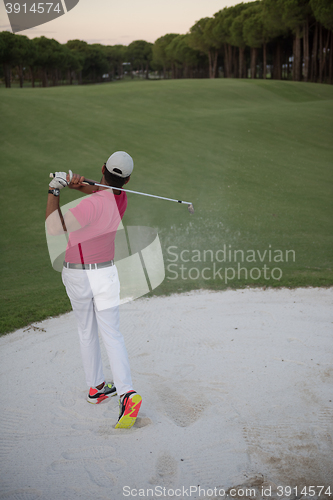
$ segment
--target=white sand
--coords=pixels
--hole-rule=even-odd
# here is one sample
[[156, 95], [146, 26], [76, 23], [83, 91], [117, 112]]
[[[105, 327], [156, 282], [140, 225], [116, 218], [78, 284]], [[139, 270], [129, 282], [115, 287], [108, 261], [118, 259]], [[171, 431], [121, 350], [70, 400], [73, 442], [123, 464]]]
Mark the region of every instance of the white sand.
[[[36, 324], [36, 328], [22, 329], [0, 339], [2, 388], [1, 439], [0, 445], [1, 473], [0, 499], [31, 500], [87, 500], [136, 498], [227, 498], [213, 493], [209, 488], [255, 487], [255, 497], [261, 499], [262, 486], [272, 488], [271, 499], [288, 498], [275, 490], [278, 485], [297, 487], [316, 485], [333, 486], [333, 418], [332, 289], [258, 290], [247, 289], [243, 291], [200, 292], [163, 298], [141, 299], [121, 307], [122, 328], [130, 358], [135, 389], [143, 396], [143, 404], [135, 426], [129, 430], [114, 429], [118, 414], [117, 397], [99, 405], [88, 405], [74, 317], [72, 313]], [[131, 496], [125, 496], [124, 485], [133, 489]], [[112, 377], [108, 366], [106, 376]]]

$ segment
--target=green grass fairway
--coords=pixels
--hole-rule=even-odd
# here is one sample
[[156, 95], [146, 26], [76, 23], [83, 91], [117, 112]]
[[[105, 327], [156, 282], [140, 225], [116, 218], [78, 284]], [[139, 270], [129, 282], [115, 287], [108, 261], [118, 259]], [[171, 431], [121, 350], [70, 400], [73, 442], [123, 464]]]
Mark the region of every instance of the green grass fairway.
[[[1, 109], [1, 189], [2, 209], [1, 298], [2, 316], [1, 332], [7, 332], [35, 321], [67, 311], [71, 308], [59, 275], [50, 265], [44, 230], [44, 217], [50, 171], [70, 169], [99, 181], [102, 164], [114, 150], [125, 150], [134, 157], [135, 169], [128, 189], [194, 202], [195, 214], [191, 216], [184, 205], [129, 194], [129, 205], [123, 223], [158, 228], [166, 265], [166, 279], [153, 293], [162, 294], [200, 288], [221, 289], [228, 287], [261, 286], [328, 286], [333, 284], [332, 261], [333, 87], [326, 85], [271, 81], [218, 80], [181, 80], [104, 84], [92, 86], [24, 89], [0, 89]], [[73, 191], [63, 190], [61, 205], [75, 198]]]

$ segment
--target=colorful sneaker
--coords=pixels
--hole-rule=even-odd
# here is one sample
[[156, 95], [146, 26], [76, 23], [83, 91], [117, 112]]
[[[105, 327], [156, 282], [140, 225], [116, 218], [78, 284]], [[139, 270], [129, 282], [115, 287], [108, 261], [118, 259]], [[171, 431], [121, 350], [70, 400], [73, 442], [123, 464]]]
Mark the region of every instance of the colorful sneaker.
[[110, 397], [115, 396], [117, 393], [116, 388], [112, 382], [110, 383], [104, 383], [104, 384], [103, 388], [98, 390], [97, 388], [90, 388], [87, 399], [88, 402], [94, 404], [98, 404], [107, 399]]
[[130, 391], [123, 396], [122, 400], [119, 400], [119, 418], [115, 428], [131, 428], [135, 422], [142, 402], [141, 396], [134, 391]]

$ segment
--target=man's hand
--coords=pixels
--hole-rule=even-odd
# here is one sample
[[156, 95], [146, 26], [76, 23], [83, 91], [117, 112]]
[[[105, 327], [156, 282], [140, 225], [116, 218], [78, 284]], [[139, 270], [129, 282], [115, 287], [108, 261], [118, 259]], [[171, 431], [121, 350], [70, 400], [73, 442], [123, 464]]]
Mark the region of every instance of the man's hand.
[[83, 176], [81, 176], [78, 174], [73, 173], [69, 183], [68, 186], [71, 189], [79, 189], [84, 186], [83, 181], [84, 183], [85, 177]]
[[59, 190], [67, 186], [72, 179], [73, 175], [72, 171], [70, 169], [68, 174], [65, 172], [57, 172], [56, 171], [55, 176], [49, 184], [49, 188], [50, 187], [54, 189], [59, 189]]

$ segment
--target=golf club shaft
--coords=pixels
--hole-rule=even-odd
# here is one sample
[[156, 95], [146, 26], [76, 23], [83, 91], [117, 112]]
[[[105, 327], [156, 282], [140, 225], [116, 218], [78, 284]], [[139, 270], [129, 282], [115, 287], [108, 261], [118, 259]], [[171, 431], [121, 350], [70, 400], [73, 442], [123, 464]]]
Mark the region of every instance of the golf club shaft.
[[154, 195], [135, 191], [127, 189], [124, 189], [116, 187], [108, 186], [101, 184], [85, 181], [84, 183], [91, 185], [118, 190], [141, 195], [155, 198], [162, 199], [169, 201], [186, 204], [186, 205], [190, 205], [193, 203], [184, 201], [173, 199], [168, 198]]
[[[90, 181], [84, 180], [83, 184], [101, 187], [111, 189], [123, 191], [127, 192], [141, 195], [155, 198], [162, 199], [169, 201], [171, 201], [188, 205], [193, 205], [191, 204], [193, 203], [184, 201], [173, 199], [168, 198], [154, 195], [135, 191], [127, 189], [125, 189], [117, 187], [109, 186]], [[50, 172], [50, 177], [54, 177], [55, 174], [51, 173]]]

